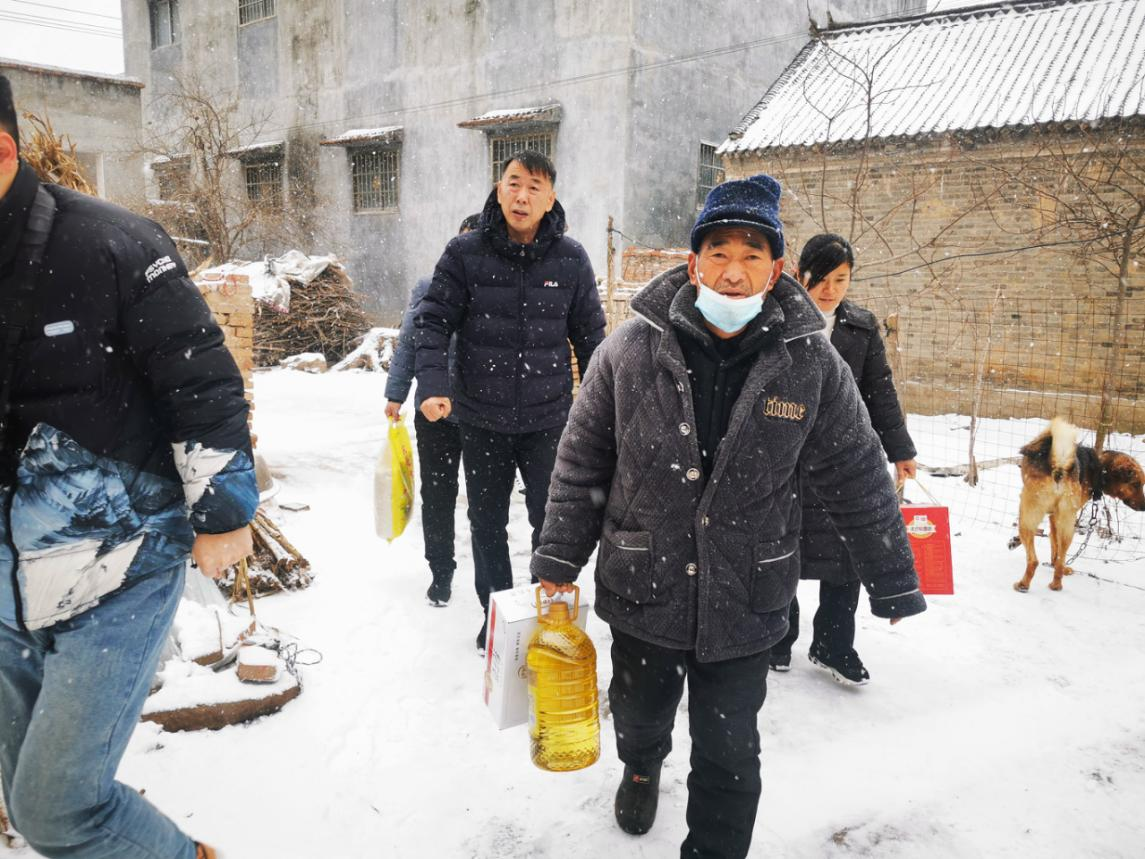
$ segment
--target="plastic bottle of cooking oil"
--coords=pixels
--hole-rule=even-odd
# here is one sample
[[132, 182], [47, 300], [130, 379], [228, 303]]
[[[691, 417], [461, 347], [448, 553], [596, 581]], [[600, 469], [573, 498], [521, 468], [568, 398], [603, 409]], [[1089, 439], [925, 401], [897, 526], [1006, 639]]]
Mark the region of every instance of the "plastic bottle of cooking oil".
[[600, 752], [599, 719], [595, 648], [587, 635], [573, 623], [579, 612], [579, 588], [575, 589], [575, 605], [571, 617], [567, 603], [554, 600], [542, 614], [540, 586], [536, 590], [538, 625], [529, 642], [526, 659], [528, 671], [529, 715], [532, 760], [539, 768], [550, 771], [570, 771], [585, 768], [597, 760]]

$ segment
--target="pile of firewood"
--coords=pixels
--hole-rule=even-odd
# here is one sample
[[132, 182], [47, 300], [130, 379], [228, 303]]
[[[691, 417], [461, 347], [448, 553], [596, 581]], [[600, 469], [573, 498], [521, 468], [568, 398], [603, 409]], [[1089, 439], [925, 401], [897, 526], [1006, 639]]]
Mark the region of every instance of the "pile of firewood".
[[[287, 540], [279, 527], [259, 508], [251, 525], [255, 552], [248, 564], [247, 574], [253, 595], [303, 589], [311, 583], [310, 562]], [[246, 598], [246, 594], [241, 592], [244, 586], [233, 568], [217, 582], [221, 590], [233, 599], [240, 601]]]
[[58, 185], [89, 194], [96, 194], [95, 190], [86, 178], [76, 155], [76, 147], [66, 135], [57, 135], [48, 119], [43, 119], [26, 111], [23, 115], [30, 125], [30, 134], [26, 126], [21, 129], [21, 158], [34, 170], [41, 181]]
[[352, 282], [341, 265], [332, 265], [307, 285], [292, 283], [289, 313], [280, 313], [261, 303], [257, 303], [254, 321], [254, 361], [256, 366], [276, 366], [281, 359], [300, 353], [322, 353], [330, 364], [339, 361], [360, 342], [362, 332], [373, 327], [374, 323], [362, 304], [360, 297], [353, 291]]

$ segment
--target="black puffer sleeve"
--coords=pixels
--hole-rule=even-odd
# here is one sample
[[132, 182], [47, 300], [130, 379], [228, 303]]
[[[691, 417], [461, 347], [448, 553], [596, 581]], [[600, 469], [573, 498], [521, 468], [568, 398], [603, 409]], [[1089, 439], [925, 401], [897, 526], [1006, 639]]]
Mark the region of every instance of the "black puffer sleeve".
[[251, 520], [259, 502], [241, 373], [224, 342], [224, 336], [197, 287], [193, 284], [173, 243], [161, 226], [139, 217], [119, 224], [110, 242], [118, 279], [121, 325], [132, 361], [150, 386], [184, 486], [192, 526], [198, 533], [223, 533], [240, 528]]

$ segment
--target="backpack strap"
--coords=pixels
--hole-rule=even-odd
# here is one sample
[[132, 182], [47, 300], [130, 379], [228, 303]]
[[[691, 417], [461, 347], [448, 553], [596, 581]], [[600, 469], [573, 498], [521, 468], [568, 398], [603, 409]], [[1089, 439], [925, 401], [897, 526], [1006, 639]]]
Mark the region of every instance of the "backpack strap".
[[6, 454], [9, 405], [12, 384], [15, 375], [16, 353], [31, 311], [33, 293], [43, 268], [44, 255], [56, 213], [56, 200], [42, 184], [38, 188], [30, 210], [17, 256], [13, 289], [0, 298], [0, 307], [5, 322], [3, 331], [2, 376], [0, 380], [0, 454]]

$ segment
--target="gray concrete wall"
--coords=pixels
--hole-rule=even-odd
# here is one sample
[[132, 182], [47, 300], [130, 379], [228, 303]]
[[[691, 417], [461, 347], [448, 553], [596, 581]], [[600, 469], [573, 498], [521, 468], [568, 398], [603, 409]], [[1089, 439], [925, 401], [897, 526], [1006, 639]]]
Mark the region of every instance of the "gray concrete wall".
[[[571, 235], [586, 245], [596, 265], [603, 265], [607, 214], [622, 205], [623, 161], [615, 153], [625, 121], [623, 78], [592, 84], [537, 85], [546, 80], [560, 80], [590, 69], [623, 66], [626, 38], [612, 15], [603, 15], [598, 1], [512, 0], [490, 3], [424, 0], [420, 2], [345, 0], [345, 128], [403, 125], [405, 135], [402, 153], [402, 199], [399, 213], [352, 214], [347, 178], [321, 183], [322, 190], [334, 188], [343, 200], [330, 206], [364, 268], [374, 272], [385, 307], [401, 302], [418, 276], [429, 274], [441, 250], [465, 215], [480, 210], [490, 190], [488, 138], [484, 131], [459, 128], [456, 123], [492, 110], [559, 102], [564, 113], [556, 138], [557, 195], [568, 214]], [[322, 159], [326, 177], [346, 175], [346, 154], [335, 150]]]
[[[750, 0], [715, 0], [705, 3], [664, 3], [659, 0], [634, 0], [632, 66], [662, 65], [630, 74], [630, 120], [626, 145], [626, 191], [622, 226], [628, 235], [652, 247], [686, 247], [697, 210], [700, 142], [722, 143], [729, 132], [754, 105], [808, 41], [809, 14], [820, 25], [826, 25], [828, 11], [836, 22], [857, 21], [926, 11], [922, 0], [818, 0], [761, 4]], [[709, 53], [701, 58], [675, 64], [673, 59]], [[746, 43], [750, 46], [727, 54], [720, 49]]]
[[[138, 150], [141, 121], [141, 83], [110, 77], [0, 60], [0, 71], [10, 79], [19, 113], [30, 112], [49, 121], [57, 135], [66, 135], [76, 146], [80, 162], [101, 196], [119, 202], [135, 202], [143, 196], [143, 160]], [[22, 118], [22, 133], [30, 133], [30, 127]]]
[[[803, 1], [769, 5], [763, 17], [758, 0], [723, 0], [702, 4], [670, 0], [278, 0], [276, 18], [239, 28], [236, 3], [182, 0], [180, 43], [151, 51], [145, 0], [123, 0], [128, 72], [148, 82], [143, 108], [150, 122], [169, 122], [153, 106], [173, 75], [195, 73], [221, 93], [238, 92], [250, 113], [266, 115], [261, 140], [286, 140], [290, 192], [296, 214], [310, 237], [310, 251], [333, 250], [345, 259], [356, 282], [381, 310], [396, 319], [416, 278], [427, 275], [462, 217], [480, 209], [490, 189], [488, 138], [483, 131], [458, 128], [457, 123], [491, 110], [560, 103], [563, 115], [556, 138], [557, 193], [568, 214], [571, 235], [585, 245], [599, 274], [604, 275], [609, 214], [628, 233], [652, 244], [680, 244], [694, 220], [699, 141], [720, 142], [806, 41], [807, 7]], [[347, 150], [318, 144], [350, 129], [403, 125], [399, 211], [353, 213]], [[656, 71], [632, 72], [630, 66], [787, 33], [790, 38], [738, 53], [676, 64]], [[842, 0], [831, 5], [867, 15], [923, 6], [906, 0]]]

